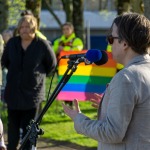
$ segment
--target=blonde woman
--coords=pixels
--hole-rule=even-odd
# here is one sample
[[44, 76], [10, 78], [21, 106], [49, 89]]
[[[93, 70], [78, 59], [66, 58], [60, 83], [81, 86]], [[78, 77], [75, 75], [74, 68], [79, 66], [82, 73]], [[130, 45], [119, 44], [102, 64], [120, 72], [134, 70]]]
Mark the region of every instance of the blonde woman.
[[[34, 119], [36, 112], [41, 101], [45, 99], [45, 91], [44, 93], [45, 85], [45, 76], [52, 72], [56, 65], [56, 58], [54, 53], [52, 49], [47, 41], [37, 37], [35, 33], [37, 29], [37, 22], [34, 16], [28, 15], [21, 18], [18, 24], [17, 30], [18, 36], [11, 38], [6, 45], [2, 58], [2, 67], [6, 67], [8, 70], [7, 78], [7, 82], [4, 95], [8, 108], [8, 150], [16, 150], [19, 140], [19, 129], [22, 128], [23, 130], [23, 138], [27, 131], [26, 128], [29, 123], [31, 119]], [[24, 148], [28, 150], [30, 149], [30, 142], [28, 141]]]

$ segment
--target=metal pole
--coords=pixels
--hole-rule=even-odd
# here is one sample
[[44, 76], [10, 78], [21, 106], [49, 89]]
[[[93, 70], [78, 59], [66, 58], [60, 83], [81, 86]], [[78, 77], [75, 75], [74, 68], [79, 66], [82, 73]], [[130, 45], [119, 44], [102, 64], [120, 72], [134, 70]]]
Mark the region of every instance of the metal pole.
[[91, 47], [90, 32], [90, 21], [88, 19], [87, 24], [87, 49], [89, 50]]

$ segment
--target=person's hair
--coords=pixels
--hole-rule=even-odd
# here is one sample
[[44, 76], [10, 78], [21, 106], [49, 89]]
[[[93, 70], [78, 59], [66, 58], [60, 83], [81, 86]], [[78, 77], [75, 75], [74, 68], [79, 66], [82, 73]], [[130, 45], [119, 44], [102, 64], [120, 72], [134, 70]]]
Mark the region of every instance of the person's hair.
[[63, 28], [65, 26], [69, 26], [74, 32], [74, 27], [72, 23], [71, 22], [67, 22], [63, 24], [62, 27]]
[[148, 49], [150, 46], [150, 21], [143, 15], [142, 15], [135, 13], [126, 13], [124, 14], [119, 16], [114, 19], [113, 24], [117, 24], [116, 25], [118, 29], [118, 36], [119, 36], [121, 40], [125, 40], [132, 49], [134, 51], [139, 54], [143, 54], [148, 53]]
[[23, 22], [25, 21], [29, 23], [30, 28], [35, 34], [35, 32], [37, 29], [37, 21], [35, 17], [30, 15], [27, 15], [23, 17], [19, 20], [17, 28], [17, 32], [19, 33], [19, 31]]
[[31, 10], [25, 10], [21, 12], [20, 16], [22, 17], [26, 15], [29, 15], [34, 16]]

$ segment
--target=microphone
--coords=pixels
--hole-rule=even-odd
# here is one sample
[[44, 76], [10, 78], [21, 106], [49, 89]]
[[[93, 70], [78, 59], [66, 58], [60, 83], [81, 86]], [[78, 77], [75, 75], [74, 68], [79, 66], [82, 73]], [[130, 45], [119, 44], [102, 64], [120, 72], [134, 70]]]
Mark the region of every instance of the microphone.
[[107, 63], [108, 59], [108, 56], [106, 52], [107, 51], [95, 49], [91, 49], [89, 50], [85, 53], [75, 54], [67, 55], [60, 57], [63, 59], [68, 59], [75, 60], [79, 58], [84, 58], [81, 60], [87, 64], [95, 63], [97, 65], [102, 65], [106, 63]]
[[102, 65], [106, 63], [107, 63], [108, 59], [108, 56], [105, 50], [104, 50], [90, 49], [92, 50], [88, 50], [86, 54], [86, 59], [92, 63], [95, 63], [97, 65]]
[[60, 58], [64, 59], [68, 59], [75, 60], [79, 58], [85, 58], [86, 53], [79, 53], [81, 54], [77, 54], [65, 55]]

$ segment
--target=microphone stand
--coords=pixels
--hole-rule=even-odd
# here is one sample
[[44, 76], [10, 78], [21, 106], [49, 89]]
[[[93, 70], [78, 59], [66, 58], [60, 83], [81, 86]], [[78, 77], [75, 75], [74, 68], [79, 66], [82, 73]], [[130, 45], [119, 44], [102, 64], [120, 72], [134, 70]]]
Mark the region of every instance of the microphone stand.
[[38, 136], [39, 135], [43, 135], [44, 133], [44, 131], [40, 128], [39, 127], [39, 126], [41, 122], [42, 118], [57, 96], [62, 89], [68, 81], [72, 75], [76, 70], [79, 63], [84, 61], [83, 58], [79, 58], [76, 60], [70, 60], [68, 61], [68, 65], [67, 69], [64, 74], [60, 81], [56, 87], [48, 101], [39, 115], [36, 120], [31, 120], [30, 125], [28, 127], [28, 131], [24, 137], [21, 143], [21, 147], [20, 145], [19, 150], [23, 150], [23, 148], [25, 144], [28, 141], [26, 140], [30, 140], [31, 146], [33, 147], [31, 147], [32, 149], [30, 150], [36, 150], [36, 144]]

